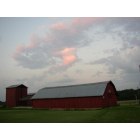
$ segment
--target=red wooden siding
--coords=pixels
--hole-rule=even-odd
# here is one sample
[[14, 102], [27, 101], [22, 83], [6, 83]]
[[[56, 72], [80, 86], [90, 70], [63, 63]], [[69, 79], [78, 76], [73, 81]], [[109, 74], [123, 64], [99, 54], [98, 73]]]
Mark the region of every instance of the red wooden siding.
[[32, 101], [32, 104], [34, 108], [97, 108], [102, 107], [102, 97], [80, 97], [76, 98], [65, 98], [49, 99], [37, 99]]
[[14, 88], [10, 89], [6, 89], [6, 103], [7, 107], [12, 107], [16, 106], [16, 96], [15, 92], [16, 94], [16, 89]]

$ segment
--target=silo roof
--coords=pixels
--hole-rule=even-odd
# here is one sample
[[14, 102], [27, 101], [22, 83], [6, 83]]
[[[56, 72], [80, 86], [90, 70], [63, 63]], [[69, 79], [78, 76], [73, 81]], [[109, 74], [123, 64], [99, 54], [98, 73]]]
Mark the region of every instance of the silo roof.
[[22, 84], [17, 84], [19, 85], [12, 85], [5, 88], [14, 88], [22, 86], [26, 87], [26, 86]]

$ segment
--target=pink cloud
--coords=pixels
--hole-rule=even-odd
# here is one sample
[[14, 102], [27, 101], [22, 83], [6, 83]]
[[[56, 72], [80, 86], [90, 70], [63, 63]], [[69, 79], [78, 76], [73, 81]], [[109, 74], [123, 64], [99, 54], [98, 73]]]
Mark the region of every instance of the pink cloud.
[[67, 27], [65, 23], [61, 22], [53, 24], [50, 26], [50, 30], [63, 30], [67, 28], [65, 27]]
[[57, 55], [61, 57], [64, 65], [68, 65], [74, 63], [76, 60], [77, 59], [75, 53], [76, 49], [74, 48], [64, 48], [64, 49], [56, 53]]
[[19, 45], [18, 47], [17, 45], [14, 55], [13, 53], [13, 58], [15, 58], [16, 59], [18, 55], [19, 55], [25, 50], [25, 46]]
[[41, 41], [41, 40], [37, 35], [33, 34], [30, 39], [30, 42], [28, 46], [27, 44], [27, 48], [33, 49], [32, 48], [38, 47], [38, 45]]
[[[97, 21], [97, 18], [90, 17], [86, 17], [84, 18], [74, 18], [72, 21], [72, 27], [79, 28], [79, 27], [82, 28], [86, 28], [91, 26], [91, 24], [92, 26], [94, 22]], [[98, 17], [98, 19], [99, 19], [99, 18]]]

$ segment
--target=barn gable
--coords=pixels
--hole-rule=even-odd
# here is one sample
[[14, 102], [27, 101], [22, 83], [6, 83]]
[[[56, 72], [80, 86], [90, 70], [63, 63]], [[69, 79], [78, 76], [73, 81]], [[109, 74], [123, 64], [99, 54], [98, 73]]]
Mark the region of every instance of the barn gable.
[[32, 98], [33, 99], [42, 99], [59, 98], [65, 98], [82, 97], [88, 97], [99, 96], [103, 96], [104, 93], [108, 83], [110, 83], [114, 84], [110, 81], [106, 81], [104, 82], [94, 83], [78, 85], [65, 86], [57, 87], [47, 87], [39, 90]]

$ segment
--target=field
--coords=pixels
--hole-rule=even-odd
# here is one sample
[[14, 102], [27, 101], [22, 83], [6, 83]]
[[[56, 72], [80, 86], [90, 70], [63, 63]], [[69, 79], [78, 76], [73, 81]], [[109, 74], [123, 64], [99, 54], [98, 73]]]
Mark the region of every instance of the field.
[[132, 123], [139, 122], [140, 124], [140, 105], [136, 104], [135, 101], [125, 101], [123, 102], [119, 102], [120, 105], [119, 106], [101, 109], [83, 110], [41, 110], [26, 108], [28, 109], [22, 108], [11, 109], [1, 108], [0, 111], [0, 122], [3, 123]]

